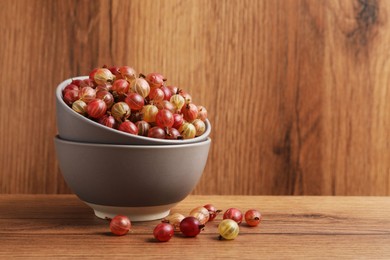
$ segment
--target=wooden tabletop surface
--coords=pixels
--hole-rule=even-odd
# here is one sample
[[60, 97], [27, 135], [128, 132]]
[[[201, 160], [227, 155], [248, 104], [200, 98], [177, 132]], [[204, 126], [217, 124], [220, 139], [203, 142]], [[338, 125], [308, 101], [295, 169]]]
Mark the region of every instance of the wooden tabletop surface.
[[0, 195], [0, 259], [7, 259], [11, 257], [27, 257], [56, 259], [73, 257], [78, 258], [121, 258], [132, 259], [136, 258], [189, 259], [197, 258], [202, 259], [226, 258], [233, 259], [290, 259], [325, 258], [356, 259], [390, 259], [390, 197], [299, 197], [277, 196], [190, 196], [176, 206], [172, 211], [187, 214], [194, 207], [210, 203], [223, 210], [232, 207], [245, 211], [250, 208], [256, 208], [263, 214], [263, 220], [260, 226], [252, 228], [243, 223], [240, 227], [240, 234], [234, 241], [218, 240], [217, 229], [221, 216], [206, 225], [205, 229], [195, 238], [186, 238], [177, 233], [169, 242], [159, 243], [154, 240], [152, 230], [159, 221], [141, 222], [133, 223], [131, 233], [121, 237], [112, 236], [109, 231], [109, 222], [95, 217], [92, 211], [73, 195]]

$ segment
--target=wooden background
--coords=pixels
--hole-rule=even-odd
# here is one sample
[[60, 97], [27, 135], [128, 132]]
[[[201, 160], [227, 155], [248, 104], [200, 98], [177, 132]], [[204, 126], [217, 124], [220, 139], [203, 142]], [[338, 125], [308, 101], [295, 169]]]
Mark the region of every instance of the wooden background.
[[204, 174], [194, 194], [390, 195], [390, 1], [380, 0], [195, 0], [101, 1], [65, 0], [0, 0], [0, 11], [0, 170], [0, 193], [67, 193], [71, 192], [60, 175], [52, 140], [56, 133], [54, 91], [57, 84], [66, 78], [86, 74], [94, 67], [104, 65], [130, 65], [144, 73], [155, 71], [163, 73], [170, 82], [188, 90], [196, 103], [206, 106], [213, 126], [212, 147]]

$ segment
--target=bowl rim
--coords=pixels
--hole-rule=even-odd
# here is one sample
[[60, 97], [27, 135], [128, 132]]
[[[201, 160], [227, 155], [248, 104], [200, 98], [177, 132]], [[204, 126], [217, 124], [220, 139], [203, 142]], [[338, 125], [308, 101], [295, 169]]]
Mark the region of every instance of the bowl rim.
[[75, 146], [97, 147], [102, 148], [126, 148], [147, 149], [171, 149], [182, 148], [191, 147], [202, 146], [207, 145], [211, 143], [211, 138], [207, 136], [207, 139], [197, 142], [193, 143], [189, 143], [169, 145], [137, 145], [115, 144], [108, 144], [98, 143], [80, 142], [63, 139], [58, 135], [57, 134], [54, 138], [54, 142], [62, 143], [65, 144], [69, 144]]
[[158, 139], [136, 135], [135, 135], [104, 126], [79, 114], [74, 111], [65, 103], [63, 99], [63, 95], [62, 90], [74, 80], [79, 80], [88, 79], [90, 76], [78, 76], [76, 77], [72, 77], [67, 79], [63, 81], [57, 86], [56, 91], [56, 98], [65, 110], [70, 113], [76, 117], [80, 118], [84, 122], [91, 125], [95, 126], [105, 131], [112, 131], [116, 134], [120, 135], [124, 137], [129, 137], [141, 140], [153, 142], [149, 145], [160, 144], [172, 145], [181, 144], [181, 145], [199, 142], [205, 140], [210, 135], [211, 129], [211, 125], [208, 119], [205, 120], [206, 129], [204, 133], [200, 136], [190, 139], [176, 140], [172, 140]]

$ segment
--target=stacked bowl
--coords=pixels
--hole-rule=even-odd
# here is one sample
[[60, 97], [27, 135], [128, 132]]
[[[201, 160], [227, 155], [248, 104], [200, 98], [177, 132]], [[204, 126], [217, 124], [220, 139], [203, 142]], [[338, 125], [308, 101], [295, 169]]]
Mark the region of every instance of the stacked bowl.
[[192, 139], [177, 140], [157, 139], [127, 133], [104, 126], [76, 112], [63, 101], [63, 89], [75, 79], [85, 79], [89, 77], [77, 77], [66, 80], [59, 84], [56, 90], [56, 111], [58, 135], [54, 138], [57, 156], [61, 172], [66, 182], [71, 189], [79, 198], [93, 209], [96, 216], [100, 218], [112, 218], [116, 215], [126, 215], [133, 221], [145, 221], [163, 218], [169, 214], [171, 208], [190, 194], [200, 179], [206, 164], [211, 141], [209, 137], [211, 130], [210, 122], [206, 119], [205, 123], [206, 129], [203, 134]]

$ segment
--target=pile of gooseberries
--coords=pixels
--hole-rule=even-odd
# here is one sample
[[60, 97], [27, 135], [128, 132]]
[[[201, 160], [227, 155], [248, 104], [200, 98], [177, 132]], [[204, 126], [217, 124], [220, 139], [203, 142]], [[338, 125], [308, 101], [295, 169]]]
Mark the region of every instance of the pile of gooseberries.
[[[154, 228], [153, 233], [155, 239], [160, 242], [167, 242], [174, 236], [175, 232], [181, 234], [186, 237], [196, 237], [205, 227], [207, 223], [213, 221], [221, 211], [216, 209], [212, 204], [207, 204], [207, 205], [196, 207], [186, 216], [179, 213], [173, 213], [165, 218]], [[262, 219], [261, 213], [255, 209], [249, 209], [243, 214], [238, 208], [230, 208], [224, 212], [223, 219], [219, 222], [218, 227], [219, 239], [232, 240], [238, 236], [239, 232], [239, 226], [244, 218], [249, 227], [254, 227], [259, 225]], [[110, 224], [111, 232], [116, 235], [125, 235], [129, 230], [131, 226], [130, 220], [124, 216], [118, 215], [112, 219]]]
[[63, 99], [75, 112], [107, 127], [119, 130], [130, 134], [162, 139], [190, 139], [202, 135], [206, 129], [207, 109], [203, 106], [193, 104], [191, 95], [183, 89], [168, 84], [164, 76], [159, 73], [137, 74], [135, 70], [129, 66], [113, 67], [104, 66], [93, 70], [89, 74], [89, 78], [83, 80], [75, 79], [63, 89]]

